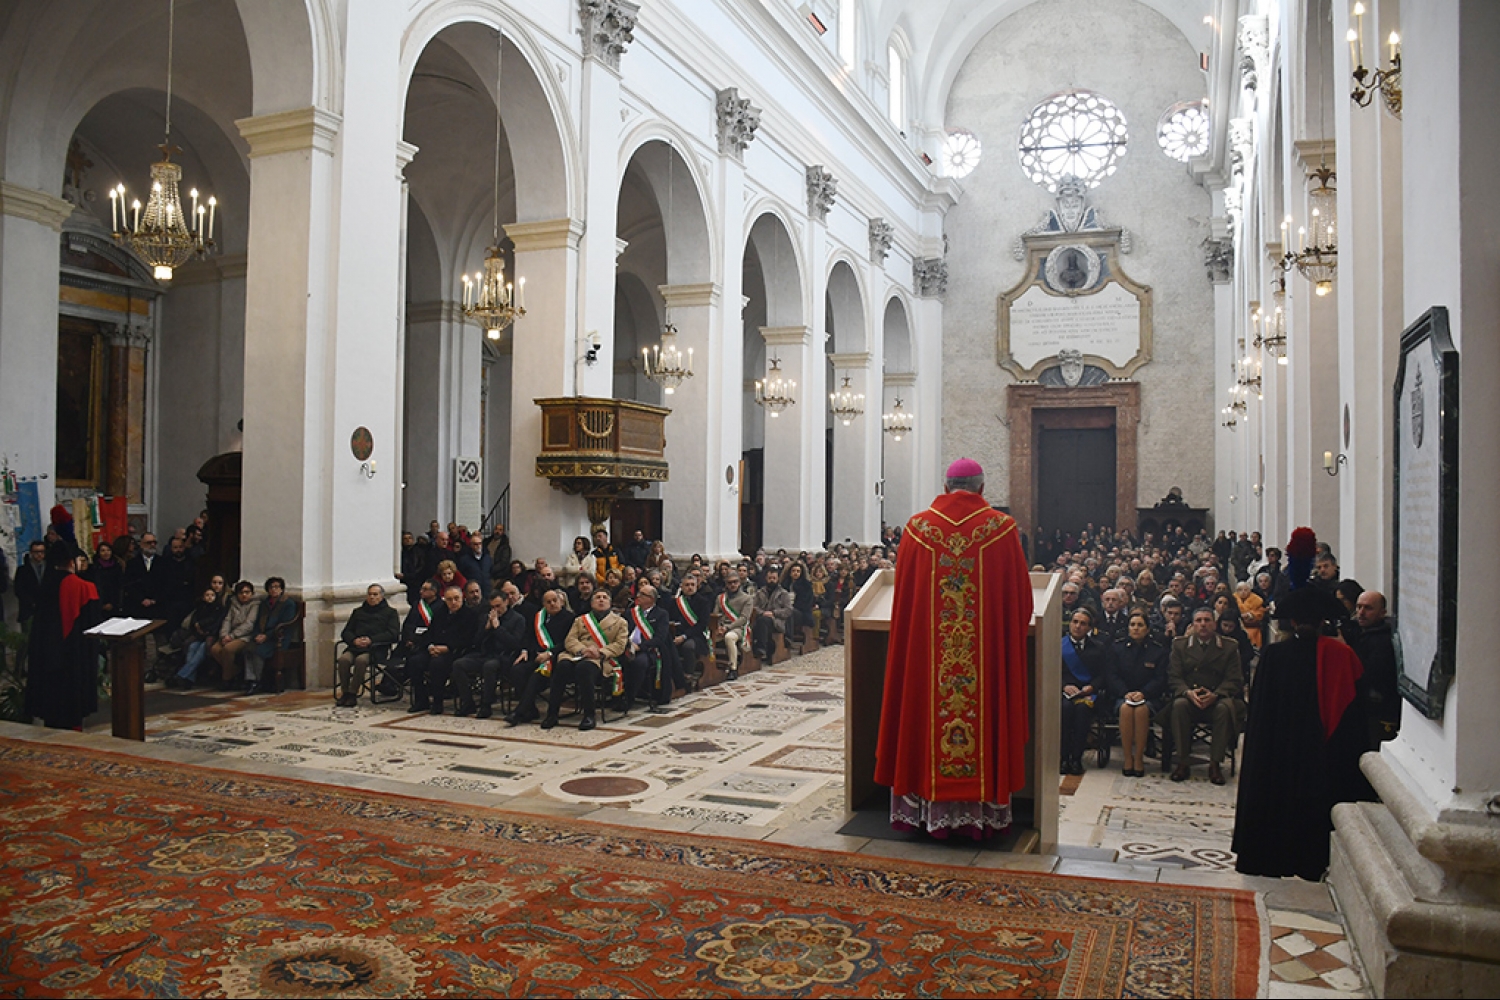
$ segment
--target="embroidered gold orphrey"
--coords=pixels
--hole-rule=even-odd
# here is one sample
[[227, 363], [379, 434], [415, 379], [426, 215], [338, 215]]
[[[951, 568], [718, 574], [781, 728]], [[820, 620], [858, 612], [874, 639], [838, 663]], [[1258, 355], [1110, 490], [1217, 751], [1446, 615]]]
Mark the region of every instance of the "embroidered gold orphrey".
[[933, 553], [930, 590], [936, 611], [938, 652], [936, 667], [931, 673], [932, 730], [938, 737], [932, 760], [934, 788], [938, 778], [983, 779], [984, 754], [980, 752], [979, 735], [986, 731], [992, 697], [987, 696], [982, 664], [986, 623], [978, 610], [984, 606], [983, 575], [980, 569], [981, 552], [1016, 528], [1014, 520], [1007, 515], [981, 516], [992, 512], [985, 507], [956, 522], [936, 511], [927, 511], [911, 520], [908, 534]]

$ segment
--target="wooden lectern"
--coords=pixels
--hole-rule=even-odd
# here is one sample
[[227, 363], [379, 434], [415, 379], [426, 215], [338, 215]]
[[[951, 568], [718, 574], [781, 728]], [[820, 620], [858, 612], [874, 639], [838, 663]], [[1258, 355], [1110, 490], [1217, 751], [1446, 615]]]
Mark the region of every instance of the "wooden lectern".
[[[1015, 797], [1031, 800], [1033, 821], [1029, 831], [1022, 831], [1016, 850], [1029, 853], [1052, 853], [1056, 850], [1058, 834], [1061, 707], [1061, 576], [1032, 572], [1033, 612], [1028, 638], [1028, 696], [1030, 704], [1030, 738], [1027, 744], [1027, 785]], [[881, 570], [871, 576], [845, 610], [845, 771], [846, 809], [852, 812], [873, 796], [889, 797], [889, 789], [873, 780], [884, 687], [886, 659], [894, 592], [894, 570]]]
[[144, 742], [144, 637], [164, 624], [163, 620], [155, 620], [129, 633], [122, 635], [96, 635], [108, 645], [111, 676], [111, 694], [112, 736]]

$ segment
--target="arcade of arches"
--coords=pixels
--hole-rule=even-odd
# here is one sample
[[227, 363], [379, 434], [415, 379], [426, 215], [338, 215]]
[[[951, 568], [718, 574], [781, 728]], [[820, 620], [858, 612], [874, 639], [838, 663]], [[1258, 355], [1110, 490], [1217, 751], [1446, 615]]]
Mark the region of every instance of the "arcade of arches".
[[[159, 531], [189, 522], [205, 502], [198, 471], [217, 456], [239, 455], [241, 575], [281, 575], [308, 604], [309, 681], [330, 683], [332, 635], [372, 580], [394, 585], [399, 530], [505, 514], [517, 558], [559, 558], [588, 523], [583, 502], [535, 475], [543, 397], [612, 397], [665, 406], [669, 476], [622, 507], [682, 556], [874, 541], [931, 499], [947, 461], [968, 454], [987, 468], [991, 502], [1014, 509], [1029, 534], [1107, 515], [1126, 528], [1174, 488], [1218, 530], [1259, 531], [1273, 544], [1307, 523], [1339, 554], [1344, 573], [1389, 593], [1396, 582], [1394, 388], [1403, 329], [1442, 306], [1461, 362], [1454, 454], [1471, 498], [1500, 492], [1500, 243], [1500, 124], [1491, 107], [1500, 87], [1500, 9], [1481, 0], [1368, 0], [1360, 21], [1343, 0], [652, 0], [176, 0], [170, 139], [188, 187], [216, 196], [216, 246], [163, 281], [111, 236], [111, 191], [121, 182], [141, 193], [165, 126], [167, 2], [17, 0], [0, 8], [0, 461], [23, 482], [34, 482], [40, 507], [95, 494], [126, 497], [133, 525]], [[1348, 865], [1424, 866], [1424, 889], [1359, 890], [1366, 961], [1422, 950], [1436, 977], [1496, 960], [1494, 944], [1413, 943], [1387, 932], [1391, 906], [1418, 906], [1434, 921], [1494, 918], [1500, 751], [1500, 620], [1487, 600], [1500, 530], [1486, 503], [1456, 503], [1444, 511], [1463, 557], [1453, 571], [1452, 682], [1428, 715], [1408, 704], [1401, 736], [1370, 762], [1388, 805], [1339, 823], [1336, 856]], [[462, 314], [463, 285], [495, 243], [524, 289], [526, 314], [493, 340]], [[1370, 39], [1400, 31], [1405, 114], [1351, 102], [1351, 30]], [[1328, 295], [1278, 265], [1319, 203], [1337, 207], [1338, 267]], [[667, 397], [640, 364], [670, 324], [695, 374]], [[796, 384], [796, 403], [772, 418], [753, 390], [771, 365]], [[864, 411], [844, 422], [824, 402], [847, 378]], [[1318, 203], [1306, 180], [1321, 165], [1337, 170], [1336, 199]], [[455, 481], [458, 458], [482, 459], [478, 496]], [[915, 424], [899, 439], [881, 427], [899, 397]], [[350, 454], [356, 428], [374, 443], [367, 461]]]

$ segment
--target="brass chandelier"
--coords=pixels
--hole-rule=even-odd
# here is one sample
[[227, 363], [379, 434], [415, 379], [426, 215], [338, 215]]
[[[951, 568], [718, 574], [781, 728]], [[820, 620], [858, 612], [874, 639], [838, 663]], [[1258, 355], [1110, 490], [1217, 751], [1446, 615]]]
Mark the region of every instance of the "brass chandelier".
[[[1323, 164], [1309, 176], [1309, 183], [1316, 181], [1318, 186], [1309, 193], [1309, 226], [1299, 227], [1296, 250], [1288, 248], [1282, 258], [1281, 269], [1288, 272], [1294, 267], [1303, 277], [1313, 283], [1317, 296], [1325, 296], [1331, 292], [1337, 268], [1336, 195], [1334, 184], [1336, 173]], [[1284, 240], [1292, 219], [1289, 215], [1283, 225]]]
[[668, 321], [663, 328], [662, 340], [659, 344], [642, 348], [644, 374], [647, 378], [660, 384], [665, 395], [672, 395], [676, 387], [693, 375], [693, 349], [689, 347], [685, 356], [676, 344], [677, 328]]
[[197, 187], [190, 190], [192, 210], [184, 212], [179, 191], [182, 174], [181, 166], [171, 161], [171, 155], [182, 150], [171, 144], [171, 105], [175, 24], [175, 0], [169, 0], [167, 80], [164, 142], [158, 146], [164, 158], [151, 166], [151, 188], [144, 208], [138, 198], [130, 200], [123, 182], [110, 190], [112, 237], [151, 267], [156, 281], [171, 281], [175, 269], [197, 255], [201, 257], [214, 247], [213, 233], [217, 203], [213, 195], [202, 201]]
[[840, 419], [844, 426], [849, 426], [853, 419], [864, 412], [864, 394], [854, 392], [850, 382], [850, 376], [846, 374], [842, 378], [842, 383], [839, 389], [830, 393], [831, 410], [834, 416]]
[[492, 243], [487, 250], [482, 269], [471, 277], [465, 273], [462, 278], [464, 287], [462, 311], [465, 317], [473, 320], [485, 328], [487, 338], [498, 342], [503, 331], [518, 318], [525, 315], [524, 296], [525, 279], [521, 277], [518, 287], [506, 280], [504, 259], [500, 238], [499, 214], [500, 210], [501, 102], [501, 68], [504, 42], [503, 33], [497, 32], [497, 67], [495, 101], [496, 106], [494, 176], [494, 214]]
[[780, 412], [796, 402], [795, 397], [796, 381], [783, 378], [779, 365], [779, 358], [773, 356], [769, 361], [769, 368], [766, 379], [755, 381], [755, 402], [765, 408], [771, 417], [775, 418], [779, 416]]
[[899, 442], [906, 435], [912, 432], [914, 421], [914, 416], [911, 411], [906, 410], [899, 395], [894, 401], [892, 409], [882, 417], [883, 429], [885, 433], [891, 434], [893, 440]]
[[1367, 69], [1364, 63], [1364, 47], [1363, 20], [1366, 10], [1363, 2], [1356, 2], [1351, 9], [1357, 26], [1348, 30], [1346, 38], [1350, 46], [1353, 84], [1351, 98], [1359, 108], [1370, 106], [1376, 93], [1380, 95], [1386, 111], [1399, 120], [1402, 116], [1402, 72], [1399, 34], [1393, 30], [1387, 40], [1390, 65], [1388, 69], [1380, 69], [1377, 44], [1374, 69]]

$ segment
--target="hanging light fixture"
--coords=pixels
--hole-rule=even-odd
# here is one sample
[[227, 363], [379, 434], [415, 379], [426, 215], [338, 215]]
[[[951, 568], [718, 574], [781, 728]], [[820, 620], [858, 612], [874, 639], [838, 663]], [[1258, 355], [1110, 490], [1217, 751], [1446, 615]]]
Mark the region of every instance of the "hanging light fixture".
[[[1288, 270], [1294, 266], [1301, 275], [1312, 283], [1317, 296], [1327, 296], [1332, 290], [1337, 267], [1336, 192], [1333, 183], [1337, 174], [1326, 165], [1325, 151], [1320, 149], [1320, 165], [1308, 178], [1310, 184], [1315, 180], [1318, 186], [1308, 194], [1309, 224], [1305, 227], [1299, 227], [1296, 251], [1288, 247], [1282, 258], [1282, 270]], [[1319, 99], [1320, 139], [1327, 140], [1323, 109], [1325, 102]], [[1320, 45], [1321, 19], [1319, 19], [1314, 45]], [[1326, 75], [1319, 74], [1320, 95], [1326, 82]], [[1284, 245], [1288, 225], [1283, 223]]]
[[1285, 278], [1283, 274], [1278, 274], [1273, 281], [1273, 299], [1275, 304], [1271, 314], [1263, 314], [1257, 303], [1253, 318], [1256, 330], [1255, 346], [1266, 351], [1280, 366], [1287, 365], [1287, 340], [1285, 330]]
[[472, 319], [485, 328], [488, 339], [498, 342], [503, 331], [518, 318], [525, 315], [524, 296], [525, 279], [521, 277], [518, 287], [505, 279], [505, 266], [499, 233], [501, 148], [501, 71], [503, 51], [503, 33], [497, 31], [497, 69], [495, 99], [494, 214], [492, 242], [486, 253], [482, 270], [462, 277], [464, 287], [462, 311], [466, 318]]
[[913, 427], [913, 412], [904, 409], [902, 399], [898, 396], [894, 401], [891, 411], [882, 416], [882, 420], [884, 432], [892, 435], [894, 441], [901, 441], [903, 437], [911, 432]]
[[164, 142], [158, 146], [164, 158], [151, 166], [151, 187], [145, 207], [138, 199], [130, 200], [123, 182], [109, 191], [113, 238], [151, 266], [155, 280], [170, 281], [176, 269], [195, 256], [203, 256], [214, 247], [213, 234], [217, 202], [213, 195], [201, 200], [197, 187], [189, 191], [192, 207], [188, 213], [183, 211], [179, 189], [182, 174], [181, 165], [171, 162], [171, 154], [182, 150], [171, 144], [171, 105], [175, 27], [175, 0], [169, 0], [168, 51]]
[[755, 402], [766, 408], [771, 417], [778, 417], [781, 411], [795, 403], [796, 381], [784, 379], [779, 369], [779, 358], [773, 356], [769, 362], [769, 368], [766, 379], [755, 381]]
[[1364, 62], [1363, 20], [1366, 10], [1363, 2], [1356, 2], [1351, 10], [1357, 26], [1349, 29], [1346, 36], [1351, 52], [1352, 75], [1354, 83], [1350, 98], [1360, 107], [1368, 107], [1378, 92], [1387, 111], [1398, 120], [1402, 117], [1402, 99], [1400, 36], [1394, 29], [1387, 38], [1390, 65], [1388, 69], [1381, 69], [1377, 44], [1373, 69], [1367, 69]]
[[844, 426], [849, 426], [853, 418], [861, 415], [864, 411], [864, 394], [854, 392], [850, 382], [850, 376], [846, 374], [842, 378], [842, 384], [837, 391], [830, 393], [831, 408], [833, 415], [841, 420]]
[[665, 395], [672, 395], [676, 387], [693, 375], [693, 349], [689, 348], [685, 356], [676, 345], [677, 328], [668, 321], [664, 326], [661, 341], [658, 345], [642, 348], [644, 373], [646, 377], [660, 384]]
[[[689, 348], [685, 358], [676, 344], [677, 329], [670, 321], [670, 312], [662, 329], [661, 343], [652, 347], [642, 347], [644, 373], [647, 378], [661, 385], [665, 395], [673, 394], [677, 386], [687, 379], [693, 377], [693, 349]], [[665, 254], [666, 238], [673, 213], [673, 179], [675, 172], [675, 154], [669, 142], [667, 159], [668, 173], [668, 209], [663, 221], [663, 245]]]

